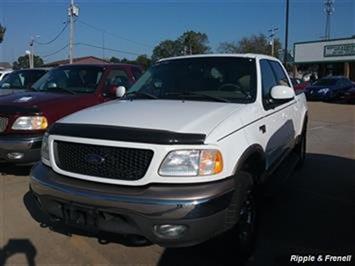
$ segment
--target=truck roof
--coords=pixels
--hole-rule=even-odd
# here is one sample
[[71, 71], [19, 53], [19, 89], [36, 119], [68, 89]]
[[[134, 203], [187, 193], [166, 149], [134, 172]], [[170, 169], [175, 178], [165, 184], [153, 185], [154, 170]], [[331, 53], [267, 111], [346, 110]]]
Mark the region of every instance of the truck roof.
[[249, 53], [239, 54], [235, 53], [235, 54], [222, 53], [219, 53], [215, 54], [204, 54], [188, 55], [172, 57], [160, 59], [159, 61], [173, 60], [178, 59], [194, 58], [209, 57], [241, 57], [246, 58], [261, 59], [265, 59], [278, 60], [277, 58], [270, 56], [262, 54], [257, 54]]

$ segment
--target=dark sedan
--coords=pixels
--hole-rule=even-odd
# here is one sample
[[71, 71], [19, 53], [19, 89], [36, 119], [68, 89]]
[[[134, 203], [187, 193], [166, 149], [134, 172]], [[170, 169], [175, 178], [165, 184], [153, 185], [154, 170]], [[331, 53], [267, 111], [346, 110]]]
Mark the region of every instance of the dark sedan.
[[354, 86], [351, 81], [345, 77], [341, 76], [333, 76], [331, 77], [326, 77], [318, 80], [311, 85], [305, 88], [306, 96], [308, 100], [313, 100], [330, 101], [339, 99], [344, 96], [344, 93]]

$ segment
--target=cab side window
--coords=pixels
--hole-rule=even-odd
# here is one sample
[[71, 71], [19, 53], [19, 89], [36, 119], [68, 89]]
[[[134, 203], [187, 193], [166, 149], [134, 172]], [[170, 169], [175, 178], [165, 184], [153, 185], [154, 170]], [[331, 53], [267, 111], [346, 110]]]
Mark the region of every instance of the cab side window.
[[262, 98], [263, 104], [265, 109], [270, 109], [270, 104], [272, 104], [272, 100], [270, 94], [272, 87], [276, 86], [277, 85], [274, 74], [270, 65], [267, 60], [262, 59], [264, 60], [260, 60], [260, 64], [262, 80]]
[[275, 101], [271, 96], [271, 90], [274, 86], [281, 85], [287, 86], [291, 87], [289, 83], [286, 75], [279, 63], [269, 60], [263, 59], [260, 60], [260, 64], [262, 79], [262, 100], [265, 111], [266, 110], [272, 109], [276, 107], [285, 103], [285, 101]]
[[271, 66], [275, 74], [277, 85], [282, 85], [286, 86], [291, 87], [291, 86], [288, 80], [287, 76], [284, 71], [280, 64], [278, 62], [274, 61], [270, 61]]

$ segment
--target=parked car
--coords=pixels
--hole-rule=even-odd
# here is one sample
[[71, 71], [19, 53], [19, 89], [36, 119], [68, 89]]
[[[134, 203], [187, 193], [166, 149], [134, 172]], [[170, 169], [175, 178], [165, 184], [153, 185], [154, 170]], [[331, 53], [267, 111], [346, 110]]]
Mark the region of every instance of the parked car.
[[290, 78], [293, 85], [294, 91], [295, 89], [296, 94], [304, 92], [305, 87], [309, 86], [310, 83], [306, 81], [301, 80], [303, 79], [295, 78]]
[[309, 86], [305, 87], [306, 96], [308, 100], [316, 100], [329, 101], [338, 99], [343, 96], [345, 92], [353, 86], [351, 81], [345, 77], [341, 76], [333, 76], [329, 77], [321, 78]]
[[287, 73], [278, 59], [263, 55], [223, 55], [189, 56], [163, 59], [150, 68], [124, 95], [125, 89], [120, 86], [118, 93], [123, 99], [83, 110], [62, 119], [53, 124], [44, 137], [42, 148], [42, 161], [32, 168], [30, 176], [30, 188], [41, 211], [55, 221], [63, 222], [70, 227], [78, 227], [95, 235], [102, 231], [127, 235], [139, 235], [157, 244], [170, 247], [195, 245], [228, 230], [234, 235], [235, 245], [245, 252], [249, 251], [254, 238], [256, 217], [255, 198], [256, 189], [291, 152], [297, 154], [298, 166], [302, 165], [305, 155], [307, 119], [307, 107], [304, 93], [296, 96]]
[[25, 91], [31, 88], [32, 85], [48, 71], [47, 69], [22, 69], [24, 70], [20, 70], [14, 71], [10, 73], [1, 81], [0, 82], [0, 96], [21, 92]]
[[0, 161], [18, 163], [34, 163], [40, 159], [40, 148], [44, 132], [52, 123], [61, 118], [76, 111], [116, 98], [115, 90], [120, 84], [129, 87], [135, 82], [133, 70], [138, 73], [141, 67], [131, 65], [119, 64], [106, 64], [104, 65], [68, 65], [59, 67], [51, 70], [43, 76], [33, 85], [31, 91], [0, 97]]
[[1, 69], [0, 72], [0, 81], [3, 79], [14, 70], [10, 69]]
[[353, 87], [345, 92], [343, 98], [346, 101], [344, 102], [351, 103], [355, 103], [355, 84]]

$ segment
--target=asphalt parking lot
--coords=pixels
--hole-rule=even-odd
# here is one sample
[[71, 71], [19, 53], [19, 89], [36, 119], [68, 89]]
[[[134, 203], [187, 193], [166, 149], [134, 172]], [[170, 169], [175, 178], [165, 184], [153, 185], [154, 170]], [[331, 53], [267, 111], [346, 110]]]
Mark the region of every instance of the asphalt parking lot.
[[192, 248], [165, 249], [155, 245], [140, 247], [131, 247], [123, 245], [124, 241], [118, 239], [116, 243], [101, 243], [96, 239], [77, 235], [67, 236], [66, 232], [58, 233], [52, 231], [47, 226], [43, 228], [33, 220], [26, 207], [31, 207], [27, 196], [29, 167], [1, 166], [0, 187], [0, 265], [154, 265], [287, 265], [292, 254], [303, 255], [353, 255], [352, 262], [343, 265], [355, 265], [355, 109], [355, 105], [332, 104], [313, 102], [310, 105], [307, 151], [307, 158], [304, 168], [283, 180], [276, 182], [272, 195], [267, 197], [261, 204], [260, 212], [259, 235], [254, 253], [248, 262], [240, 262], [233, 245], [233, 239], [229, 234]]

